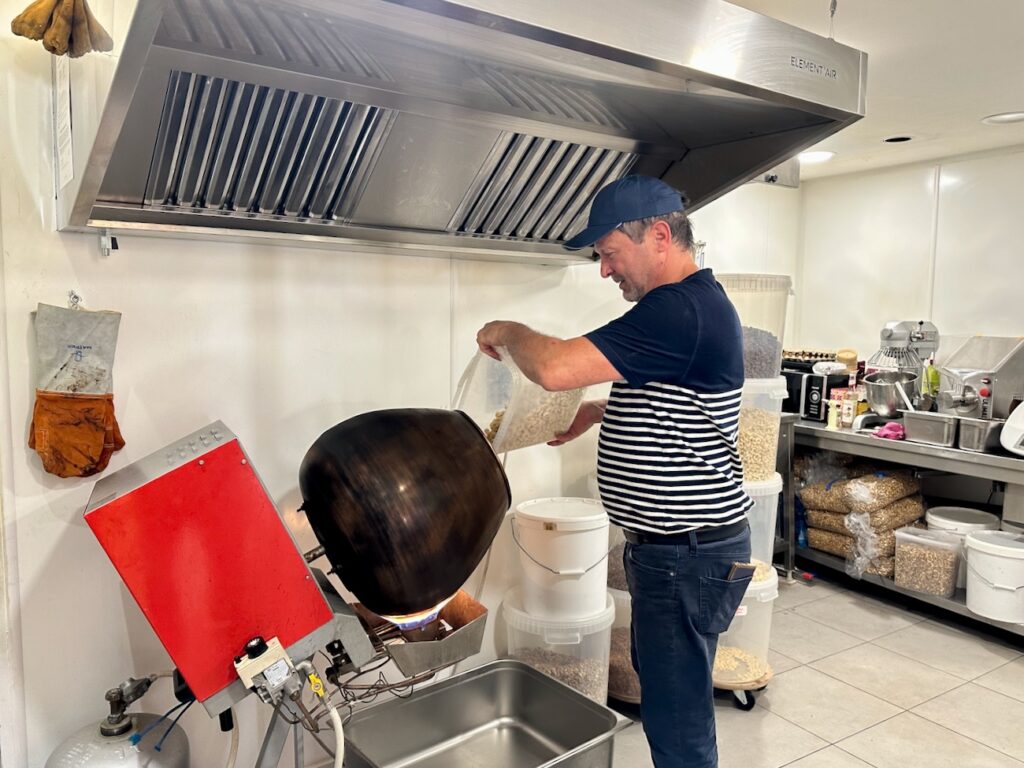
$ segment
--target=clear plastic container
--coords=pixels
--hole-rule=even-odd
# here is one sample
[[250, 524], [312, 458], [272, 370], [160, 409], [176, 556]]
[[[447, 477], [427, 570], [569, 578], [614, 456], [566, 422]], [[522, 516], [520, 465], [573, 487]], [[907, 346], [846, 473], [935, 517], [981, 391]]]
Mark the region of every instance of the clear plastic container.
[[609, 671], [608, 696], [617, 700], [635, 704], [640, 703], [640, 681], [632, 665], [631, 646], [631, 596], [627, 590], [608, 589], [615, 606], [615, 619], [612, 626]]
[[754, 507], [747, 513], [751, 531], [751, 558], [770, 564], [773, 560], [777, 519], [780, 495], [783, 487], [783, 480], [780, 474], [774, 472], [768, 480], [756, 482], [744, 482], [744, 492], [754, 501]]
[[955, 592], [960, 559], [961, 540], [958, 535], [946, 532], [908, 527], [895, 530], [896, 545], [895, 550], [895, 582], [897, 586], [933, 595], [952, 597]]
[[602, 705], [607, 699], [611, 632], [615, 617], [615, 605], [611, 596], [607, 596], [606, 610], [599, 615], [573, 621], [548, 621], [527, 614], [522, 608], [520, 588], [512, 588], [505, 596], [502, 610], [508, 633], [508, 657], [522, 661], [575, 689]]
[[501, 362], [479, 351], [471, 360], [459, 382], [454, 399], [454, 408], [468, 414], [486, 434], [496, 454], [547, 442], [570, 426], [584, 397], [585, 388], [559, 392], [549, 392], [528, 379], [518, 368], [504, 349], [500, 349]]
[[745, 374], [747, 378], [766, 378], [776, 376], [780, 373], [788, 299], [792, 292], [792, 281], [789, 276], [757, 274], [720, 274], [715, 276], [723, 287], [737, 310], [744, 331], [744, 352]]
[[766, 563], [761, 562], [747, 590], [727, 631], [719, 636], [713, 674], [715, 686], [738, 687], [764, 680], [769, 674], [768, 654], [774, 601], [778, 596], [778, 576], [774, 568]]
[[966, 588], [967, 576], [966, 552], [962, 543], [965, 536], [969, 533], [982, 530], [998, 530], [1000, 525], [1000, 518], [994, 514], [980, 510], [970, 508], [950, 506], [943, 506], [930, 508], [926, 513], [926, 520], [929, 529], [937, 530], [957, 534], [961, 541], [960, 558], [957, 580], [957, 588]]
[[779, 432], [781, 420], [782, 404], [788, 393], [785, 377], [767, 379], [749, 379], [744, 383], [740, 418], [738, 446], [744, 469], [744, 481], [749, 482], [762, 482], [772, 479], [776, 471]]

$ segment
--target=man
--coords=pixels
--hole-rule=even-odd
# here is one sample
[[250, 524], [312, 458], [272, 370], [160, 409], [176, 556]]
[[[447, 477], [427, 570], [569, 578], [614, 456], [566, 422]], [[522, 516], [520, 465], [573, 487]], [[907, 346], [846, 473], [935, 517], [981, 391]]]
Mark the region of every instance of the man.
[[550, 444], [557, 445], [574, 439], [599, 421], [598, 478], [602, 501], [612, 521], [626, 531], [625, 568], [633, 605], [632, 628], [633, 663], [642, 684], [641, 714], [656, 768], [714, 768], [718, 765], [713, 702], [712, 669], [718, 635], [728, 627], [750, 579], [750, 570], [732, 567], [751, 558], [746, 512], [753, 504], [743, 491], [737, 436], [743, 374], [741, 327], [736, 312], [710, 270], [697, 268], [692, 255], [692, 232], [680, 193], [654, 177], [629, 176], [604, 187], [593, 200], [587, 229], [564, 245], [571, 250], [594, 245], [603, 277], [610, 277], [633, 307], [621, 317], [582, 337], [565, 340], [544, 336], [516, 322], [498, 321], [485, 324], [476, 337], [481, 350], [497, 358], [496, 347], [505, 347], [521, 370], [534, 382], [555, 391], [614, 381], [608, 401], [583, 403], [569, 430]]

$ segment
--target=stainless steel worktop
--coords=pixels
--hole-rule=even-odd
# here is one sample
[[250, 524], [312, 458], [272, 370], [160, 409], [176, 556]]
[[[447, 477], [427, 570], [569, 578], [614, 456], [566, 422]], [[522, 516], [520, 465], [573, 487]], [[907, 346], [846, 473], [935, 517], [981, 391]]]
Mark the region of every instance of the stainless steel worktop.
[[856, 433], [848, 429], [834, 430], [827, 429], [823, 423], [803, 420], [797, 420], [793, 425], [795, 445], [842, 452], [874, 459], [909, 465], [1009, 483], [1024, 484], [1024, 458], [1003, 454], [980, 453], [928, 445], [904, 440], [900, 441], [877, 438], [867, 433]]

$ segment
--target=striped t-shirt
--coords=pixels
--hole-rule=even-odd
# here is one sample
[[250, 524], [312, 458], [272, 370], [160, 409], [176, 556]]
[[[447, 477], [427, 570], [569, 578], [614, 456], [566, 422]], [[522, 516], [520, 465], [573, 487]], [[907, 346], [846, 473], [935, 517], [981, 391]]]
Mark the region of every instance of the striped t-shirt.
[[613, 523], [637, 532], [677, 533], [741, 522], [753, 504], [743, 490], [743, 475], [737, 441], [743, 379], [742, 332], [736, 312], [709, 269], [702, 270], [681, 281], [653, 289], [622, 317], [587, 335], [625, 379], [613, 384], [600, 432], [598, 450], [598, 482], [603, 503]]

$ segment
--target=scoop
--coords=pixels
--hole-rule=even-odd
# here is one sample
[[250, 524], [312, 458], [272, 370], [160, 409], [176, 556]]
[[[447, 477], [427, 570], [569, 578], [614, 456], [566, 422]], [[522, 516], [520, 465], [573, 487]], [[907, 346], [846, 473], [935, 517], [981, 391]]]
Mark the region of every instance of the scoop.
[[897, 380], [894, 383], [902, 399], [908, 410], [915, 411], [915, 409], [904, 388], [902, 382]]

